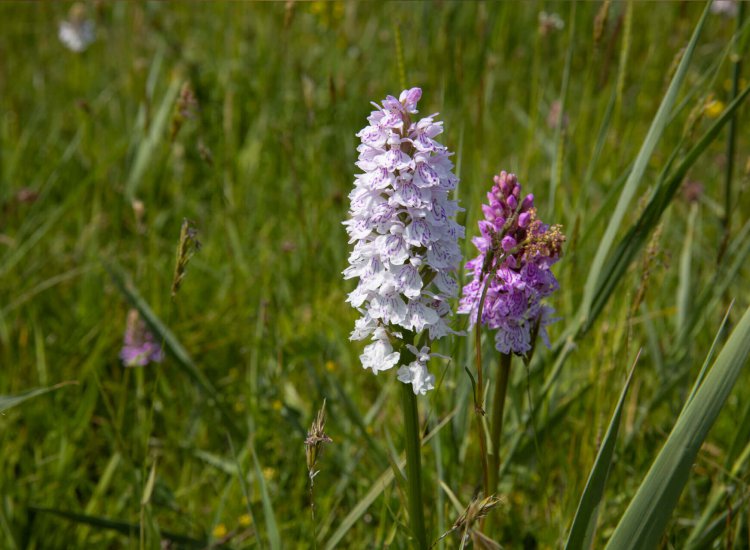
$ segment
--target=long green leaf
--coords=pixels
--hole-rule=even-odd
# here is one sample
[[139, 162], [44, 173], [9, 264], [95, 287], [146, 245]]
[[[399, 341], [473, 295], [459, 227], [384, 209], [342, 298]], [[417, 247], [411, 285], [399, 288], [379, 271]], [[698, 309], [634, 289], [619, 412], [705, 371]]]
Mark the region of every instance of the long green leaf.
[[642, 214], [618, 244], [601, 272], [601, 276], [596, 284], [596, 290], [586, 319], [582, 327], [583, 332], [587, 331], [602, 309], [629, 266], [648, 238], [651, 232], [657, 225], [663, 213], [675, 195], [688, 171], [710, 144], [714, 141], [725, 124], [729, 121], [736, 110], [750, 94], [749, 86], [726, 108], [724, 112], [689, 151], [677, 167], [669, 175], [662, 178]]
[[[101, 517], [76, 513], [58, 509], [29, 506], [30, 512], [51, 514], [70, 521], [91, 526], [115, 531], [130, 536], [137, 536], [140, 530], [140, 523], [132, 523]], [[207, 541], [195, 539], [184, 535], [172, 533], [167, 531], [161, 531], [161, 536], [175, 543], [185, 546], [203, 548], [207, 546]]]
[[663, 448], [659, 453], [616, 528], [606, 548], [614, 550], [627, 549], [639, 550], [655, 548], [660, 540], [689, 475], [691, 467], [706, 436], [726, 400], [750, 354], [750, 308], [748, 308], [700, 386], [679, 417]]
[[272, 550], [281, 550], [281, 540], [273, 508], [273, 505], [269, 495], [267, 486], [254, 448], [252, 442], [249, 442], [250, 449], [253, 460], [255, 476], [260, 488], [265, 521], [270, 546]]
[[620, 424], [622, 410], [628, 390], [630, 386], [637, 362], [641, 352], [639, 350], [626, 381], [596, 458], [580, 500], [566, 544], [566, 550], [579, 550], [592, 548], [599, 510], [611, 464]]
[[724, 298], [730, 286], [742, 269], [750, 255], [750, 221], [748, 221], [729, 245], [725, 257], [733, 259], [731, 264], [716, 271], [711, 281], [696, 298], [694, 308], [683, 330], [678, 333], [675, 346], [676, 355], [680, 355], [690, 338], [700, 330], [707, 317], [702, 312], [714, 310]]
[[617, 232], [646, 170], [649, 161], [668, 121], [673, 107], [676, 101], [678, 92], [685, 77], [701, 31], [709, 10], [707, 5], [698, 23], [667, 91], [658, 109], [653, 122], [640, 149], [628, 178], [623, 187], [620, 197], [592, 262], [584, 289], [583, 301], [580, 309], [581, 322], [588, 324], [588, 319], [591, 314], [591, 308], [599, 287], [603, 268], [613, 246]]
[[682, 331], [691, 310], [692, 282], [692, 271], [691, 267], [693, 251], [693, 237], [695, 230], [696, 221], [699, 210], [697, 203], [693, 203], [691, 207], [679, 263], [679, 277], [677, 291], [677, 331]]
[[65, 386], [76, 384], [79, 382], [75, 381], [67, 381], [48, 387], [31, 389], [21, 393], [13, 395], [0, 395], [0, 413], [4, 413], [5, 411], [21, 404], [26, 401], [45, 394]]
[[[253, 525], [257, 525], [257, 523], [252, 509], [249, 488], [247, 484], [247, 480], [243, 471], [232, 440], [231, 435], [227, 432], [227, 436], [234, 462], [234, 470], [233, 475], [236, 475], [239, 481], [245, 502], [247, 511], [251, 519]], [[259, 548], [264, 548], [259, 534], [258, 529], [254, 529], [255, 538]]]
[[174, 78], [167, 89], [148, 133], [140, 143], [137, 150], [133, 165], [125, 185], [125, 195], [128, 200], [133, 200], [137, 189], [142, 180], [150, 161], [166, 132], [167, 123], [174, 103], [182, 83], [179, 79]]
[[738, 511], [748, 498], [743, 496], [732, 504], [731, 508], [725, 510], [701, 531], [695, 539], [690, 539], [685, 543], [684, 550], [704, 550], [709, 548], [713, 548], [712, 543], [728, 528], [729, 524], [731, 510]]

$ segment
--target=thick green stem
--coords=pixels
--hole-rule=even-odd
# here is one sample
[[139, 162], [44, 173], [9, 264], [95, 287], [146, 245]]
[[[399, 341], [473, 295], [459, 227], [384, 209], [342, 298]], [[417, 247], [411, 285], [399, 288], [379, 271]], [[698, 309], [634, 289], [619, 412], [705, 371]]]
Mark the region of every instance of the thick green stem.
[[421, 482], [421, 453], [419, 421], [416, 397], [410, 384], [400, 384], [402, 393], [402, 403], [404, 418], [406, 441], [407, 473], [408, 503], [410, 525], [415, 538], [415, 548], [422, 550], [427, 550], [428, 548], [423, 509], [423, 504]]
[[489, 488], [492, 493], [497, 491], [499, 469], [500, 467], [500, 454], [499, 450], [502, 433], [502, 427], [505, 402], [509, 380], [512, 358], [512, 354], [501, 354], [497, 380], [495, 384], [492, 407], [491, 430], [490, 434], [492, 450], [490, 473], [490, 481]]
[[489, 275], [485, 281], [478, 307], [477, 317], [475, 325], [475, 363], [477, 371], [477, 384], [476, 393], [474, 397], [474, 404], [475, 414], [478, 436], [480, 444], [480, 454], [483, 476], [483, 486], [485, 497], [490, 495], [488, 456], [486, 444], [484, 421], [484, 394], [482, 361], [481, 346], [481, 322], [483, 307], [489, 285], [492, 275]]

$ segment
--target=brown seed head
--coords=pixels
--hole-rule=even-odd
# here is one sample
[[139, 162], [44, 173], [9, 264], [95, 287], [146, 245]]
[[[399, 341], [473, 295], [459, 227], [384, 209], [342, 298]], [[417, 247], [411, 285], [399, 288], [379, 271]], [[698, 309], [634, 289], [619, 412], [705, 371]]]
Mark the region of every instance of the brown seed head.
[[305, 440], [306, 455], [306, 459], [311, 485], [318, 472], [315, 469], [318, 458], [321, 453], [323, 444], [332, 443], [332, 439], [324, 433], [326, 416], [325, 411], [325, 407], [326, 401], [324, 400], [322, 407], [318, 412], [313, 422]]
[[191, 220], [184, 219], [181, 227], [179, 243], [177, 249], [177, 256], [171, 291], [172, 298], [174, 299], [181, 285], [186, 272], [186, 268], [191, 258], [200, 249], [201, 244], [197, 237], [197, 230]]

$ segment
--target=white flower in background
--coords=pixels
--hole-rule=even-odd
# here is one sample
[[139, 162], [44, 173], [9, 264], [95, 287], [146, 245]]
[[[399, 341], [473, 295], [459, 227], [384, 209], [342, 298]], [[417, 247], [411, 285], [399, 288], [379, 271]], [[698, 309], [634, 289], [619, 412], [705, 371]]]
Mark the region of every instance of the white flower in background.
[[733, 17], [737, 16], [738, 8], [736, 0], [713, 0], [710, 8], [711, 12], [715, 14], [719, 14], [723, 15], [727, 17]]
[[86, 18], [84, 5], [76, 3], [71, 7], [68, 20], [59, 22], [58, 36], [61, 42], [70, 50], [79, 53], [85, 50], [95, 40], [95, 26], [93, 20]]
[[560, 16], [556, 13], [549, 13], [542, 11], [538, 15], [539, 29], [540, 33], [544, 36], [548, 35], [556, 31], [562, 30], [564, 27], [564, 22]]
[[436, 122], [433, 115], [412, 121], [422, 90], [413, 88], [403, 91], [398, 99], [389, 95], [368, 118], [370, 124], [357, 134], [361, 141], [357, 165], [364, 173], [356, 175], [355, 187], [349, 196], [351, 202], [350, 219], [344, 222], [353, 247], [344, 277], [360, 279], [358, 284], [346, 300], [363, 314], [351, 335], [351, 340], [359, 340], [372, 336], [373, 343], [367, 346], [360, 358], [363, 366], [377, 373], [400, 364], [403, 344], [416, 356], [415, 360], [399, 369], [398, 379], [413, 386], [414, 394], [423, 394], [434, 387], [434, 376], [429, 373], [426, 364], [430, 357], [429, 344], [418, 350], [405, 341], [403, 332], [412, 335], [426, 330], [428, 343], [452, 332], [446, 320], [452, 313], [447, 301], [457, 295], [459, 288], [454, 276], [462, 257], [457, 242], [464, 234], [464, 228], [455, 222], [455, 214], [461, 209], [448, 196], [458, 183], [448, 149], [433, 139], [443, 131], [442, 122]]

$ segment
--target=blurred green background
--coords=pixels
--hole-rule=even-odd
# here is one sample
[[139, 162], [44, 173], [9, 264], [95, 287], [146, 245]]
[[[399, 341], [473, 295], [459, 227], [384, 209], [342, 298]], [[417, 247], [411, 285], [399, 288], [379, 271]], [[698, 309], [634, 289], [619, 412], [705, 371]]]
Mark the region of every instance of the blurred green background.
[[[623, 175], [637, 153], [704, 5], [696, 2], [444, 2], [86, 3], [80, 10], [65, 2], [2, 3], [0, 11], [0, 395], [10, 396], [68, 381], [76, 382], [13, 407], [0, 414], [0, 548], [89, 548], [206, 546], [265, 547], [277, 532], [284, 548], [324, 547], [340, 528], [340, 548], [408, 547], [404, 495], [390, 482], [357, 517], [349, 517], [403, 449], [395, 372], [374, 377], [359, 366], [360, 344], [347, 341], [357, 314], [343, 301], [353, 282], [340, 279], [350, 249], [341, 223], [346, 217], [360, 130], [375, 101], [401, 91], [400, 58], [408, 87], [422, 87], [421, 115], [439, 112], [446, 129], [440, 140], [454, 152], [467, 235], [473, 235], [492, 176], [502, 169], [515, 172], [548, 223], [562, 223], [568, 236], [565, 258], [554, 268], [562, 288], [551, 301], [561, 320], [549, 330], [554, 342], [569, 328], [581, 299], [583, 282], [619, 193]], [[509, 398], [503, 455], [509, 458], [491, 536], [508, 548], [552, 548], [564, 541], [591, 464], [636, 350], [644, 348], [628, 400], [597, 537], [606, 539], [663, 442], [733, 298], [730, 325], [749, 304], [747, 252], [749, 158], [746, 107], [739, 110], [731, 216], [725, 233], [726, 129], [688, 173], [693, 201], [679, 194], [589, 332], [578, 340], [548, 393], [540, 393], [557, 355], [540, 348], [529, 371], [518, 361]], [[427, 430], [447, 421], [424, 449], [428, 521], [433, 539], [448, 530], [459, 513], [443, 483], [464, 507], [479, 490], [481, 479], [470, 401], [470, 343], [456, 337], [438, 346], [454, 360], [431, 365], [442, 385], [419, 402]], [[675, 115], [654, 155], [624, 224], [632, 224], [673, 151], [683, 152], [730, 103], [733, 18], [711, 13], [700, 39]], [[748, 471], [727, 472], [750, 390], [745, 372], [704, 447], [664, 544], [679, 549], [711, 491], [724, 490], [718, 514], [747, 494]], [[162, 364], [127, 370], [118, 358], [130, 304], [104, 267], [119, 264], [150, 308], [179, 340], [229, 411], [224, 415], [171, 353]], [[312, 518], [303, 438], [324, 397], [329, 415], [326, 431], [333, 440], [320, 459]], [[194, 220], [201, 243], [175, 300], [169, 294], [182, 219]], [[70, 51], [58, 39], [58, 24], [73, 17], [94, 21], [96, 38], [83, 52]], [[689, 339], [678, 340], [680, 325], [690, 314], [698, 321]], [[197, 101], [181, 114], [180, 90], [190, 90]], [[440, 545], [458, 547], [458, 537], [450, 534]], [[484, 357], [494, 363], [489, 337]]]

